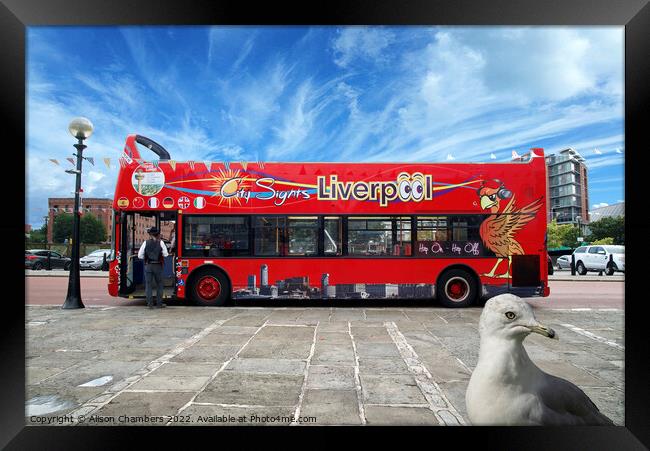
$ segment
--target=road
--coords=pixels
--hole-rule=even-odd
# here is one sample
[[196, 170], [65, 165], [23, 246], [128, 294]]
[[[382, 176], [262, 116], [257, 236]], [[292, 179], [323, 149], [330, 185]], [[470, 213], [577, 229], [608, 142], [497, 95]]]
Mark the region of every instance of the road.
[[[605, 308], [624, 309], [624, 281], [568, 281], [550, 280], [551, 295], [547, 298], [529, 298], [528, 301], [535, 307], [540, 309], [589, 308], [600, 309]], [[26, 277], [26, 305], [62, 305], [66, 297], [68, 282], [68, 277]], [[81, 277], [82, 300], [86, 306], [144, 305], [144, 300], [131, 300], [110, 297], [107, 291], [107, 277]], [[401, 301], [391, 301], [390, 305], [399, 306]], [[366, 301], [370, 307], [371, 301]]]

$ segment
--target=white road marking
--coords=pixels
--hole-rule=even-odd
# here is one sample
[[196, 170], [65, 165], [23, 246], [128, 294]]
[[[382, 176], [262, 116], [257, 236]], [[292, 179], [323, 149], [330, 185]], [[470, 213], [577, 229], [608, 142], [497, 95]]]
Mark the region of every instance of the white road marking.
[[363, 401], [363, 395], [360, 380], [359, 358], [358, 355], [356, 345], [351, 329], [351, 323], [352, 322], [348, 321], [348, 333], [351, 339], [355, 361], [354, 373], [355, 383], [355, 388], [357, 396], [359, 415], [361, 421], [364, 425], [367, 423]]
[[462, 417], [445, 395], [424, 365], [417, 354], [397, 327], [394, 322], [385, 322], [384, 324], [388, 332], [399, 351], [410, 372], [414, 375], [417, 384], [429, 404], [428, 407], [434, 413], [440, 424], [447, 425], [465, 425]]
[[301, 409], [307, 385], [308, 373], [312, 358], [314, 354], [315, 350], [316, 340], [318, 328], [320, 322], [317, 322], [316, 327], [314, 327], [314, 331], [312, 344], [310, 348], [310, 352], [305, 365], [303, 384], [302, 384], [297, 405], [293, 414], [293, 419], [290, 425], [298, 425], [298, 419], [300, 416]]
[[560, 324], [564, 327], [576, 333], [587, 337], [591, 339], [605, 344], [609, 346], [617, 349], [624, 350], [624, 346], [620, 345], [615, 342], [599, 336], [571, 324]]

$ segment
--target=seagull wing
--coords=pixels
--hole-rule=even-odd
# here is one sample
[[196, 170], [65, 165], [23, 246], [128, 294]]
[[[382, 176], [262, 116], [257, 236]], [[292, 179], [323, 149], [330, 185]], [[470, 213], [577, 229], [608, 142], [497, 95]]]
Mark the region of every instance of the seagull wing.
[[545, 373], [537, 393], [539, 402], [538, 409], [534, 409], [531, 415], [538, 418], [531, 418], [532, 421], [545, 425], [613, 425], [612, 421], [600, 412], [598, 408], [593, 402], [579, 387], [564, 379]]

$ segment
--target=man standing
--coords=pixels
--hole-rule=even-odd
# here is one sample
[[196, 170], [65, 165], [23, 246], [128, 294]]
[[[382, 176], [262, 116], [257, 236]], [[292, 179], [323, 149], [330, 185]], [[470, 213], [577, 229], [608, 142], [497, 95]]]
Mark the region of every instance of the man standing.
[[146, 288], [146, 296], [147, 304], [149, 309], [153, 309], [152, 294], [152, 281], [155, 279], [157, 291], [157, 307], [162, 308], [167, 306], [162, 302], [163, 292], [163, 275], [164, 257], [168, 256], [167, 249], [160, 237], [160, 231], [155, 227], [151, 227], [148, 231], [150, 239], [143, 242], [138, 254], [138, 258], [144, 260], [144, 265]]

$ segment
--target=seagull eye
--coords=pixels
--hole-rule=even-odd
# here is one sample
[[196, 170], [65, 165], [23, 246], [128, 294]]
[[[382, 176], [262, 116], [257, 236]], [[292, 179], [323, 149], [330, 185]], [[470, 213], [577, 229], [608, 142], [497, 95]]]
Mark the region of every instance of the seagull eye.
[[490, 195], [487, 197], [492, 201], [496, 200], [496, 195], [494, 194]]
[[505, 313], [505, 316], [510, 320], [514, 319], [516, 315], [512, 312], [509, 311]]

